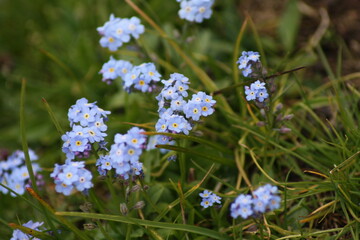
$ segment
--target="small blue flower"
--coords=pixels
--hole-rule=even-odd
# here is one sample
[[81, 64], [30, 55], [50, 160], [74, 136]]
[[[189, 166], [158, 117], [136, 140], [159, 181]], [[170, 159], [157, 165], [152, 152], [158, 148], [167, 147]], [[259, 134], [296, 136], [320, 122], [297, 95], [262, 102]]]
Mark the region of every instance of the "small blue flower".
[[278, 192], [277, 187], [267, 184], [267, 185], [260, 187], [253, 192], [254, 198], [250, 195], [246, 195], [242, 194], [237, 197], [230, 207], [231, 215], [234, 219], [240, 216], [244, 219], [248, 218], [250, 216], [256, 217], [260, 214], [266, 213], [268, 211], [272, 211], [280, 207], [281, 198], [275, 194], [279, 193]]
[[205, 190], [203, 192], [199, 194], [200, 197], [205, 198], [209, 198], [212, 193], [211, 191]]
[[156, 131], [159, 132], [166, 132], [168, 128], [168, 124], [166, 119], [162, 118], [160, 118], [157, 122], [155, 126]]
[[265, 82], [262, 82], [258, 80], [256, 81], [255, 82], [251, 84], [251, 88], [258, 90], [266, 89], [265, 84]]
[[246, 77], [248, 77], [252, 72], [252, 67], [254, 63], [259, 62], [260, 62], [260, 56], [258, 52], [248, 51], [249, 52], [243, 51], [242, 54], [242, 56], [240, 56], [237, 62], [239, 65], [238, 69], [242, 70], [242, 74]]
[[73, 190], [74, 188], [74, 186], [72, 185], [68, 185], [64, 183], [60, 180], [56, 180], [54, 181], [55, 185], [55, 189], [57, 191], [55, 192], [62, 193], [66, 196], [69, 196]]
[[78, 180], [79, 176], [78, 175], [78, 169], [73, 167], [70, 164], [69, 166], [65, 166], [62, 170], [62, 172], [58, 175], [58, 179], [60, 180], [67, 185], [70, 185]]
[[221, 204], [221, 197], [217, 196], [216, 194], [211, 192], [212, 191], [204, 190], [203, 192], [199, 194], [202, 199], [202, 202], [199, 204], [205, 208], [212, 206], [213, 206], [214, 202], [215, 203]]
[[102, 68], [99, 73], [100, 73], [104, 76], [103, 77], [102, 81], [105, 81], [117, 79], [115, 78], [119, 77], [119, 71], [117, 61], [111, 56], [109, 61], [103, 64]]
[[198, 121], [200, 119], [201, 113], [201, 104], [195, 101], [189, 101], [184, 107], [184, 114], [185, 114], [187, 118], [191, 118], [196, 121]]
[[245, 86], [245, 92], [247, 101], [255, 100], [257, 95], [257, 90], [253, 88], [250, 87], [250, 88], [247, 86]]
[[208, 198], [203, 198], [201, 203], [199, 204], [205, 208], [207, 208], [213, 205], [213, 202]]
[[115, 51], [125, 43], [130, 41], [131, 36], [137, 39], [144, 31], [144, 26], [140, 24], [140, 20], [136, 17], [133, 17], [129, 19], [125, 18], [121, 19], [122, 18], [115, 18], [112, 13], [109, 20], [102, 26], [97, 28], [97, 30], [101, 36], [100, 42], [100, 46], [109, 48], [110, 51]]
[[269, 94], [268, 94], [266, 89], [261, 89], [260, 91], [259, 89], [256, 96], [259, 102], [262, 102], [269, 97]]
[[180, 5], [181, 8], [178, 13], [180, 17], [180, 18], [193, 22], [197, 22], [199, 23], [203, 21], [203, 19], [209, 19], [211, 16], [212, 12], [211, 8], [214, 2], [213, 0], [190, 0], [186, 1], [182, 1]]
[[[41, 240], [38, 238], [34, 237], [31, 235], [25, 233], [18, 229], [17, 229], [13, 231], [13, 233], [12, 238], [9, 240], [31, 240], [29, 239], [36, 240]], [[21, 225], [28, 228], [30, 228], [37, 231], [42, 231], [38, 228], [41, 227], [43, 224], [43, 222], [34, 222], [31, 220], [26, 223]]]
[[112, 163], [111, 159], [109, 155], [104, 155], [106, 156], [99, 156], [101, 157], [97, 160], [96, 165], [97, 166], [102, 170], [106, 170], [108, 171], [112, 169]]
[[77, 173], [78, 177], [78, 179], [74, 184], [77, 190], [82, 191], [89, 189], [93, 187], [93, 185], [91, 181], [92, 179], [92, 175], [90, 171], [84, 168], [80, 169], [79, 169]]
[[143, 25], [141, 24], [140, 19], [136, 17], [133, 17], [129, 19], [128, 26], [128, 30], [132, 36], [136, 39], [138, 39], [141, 34], [144, 33], [145, 29]]

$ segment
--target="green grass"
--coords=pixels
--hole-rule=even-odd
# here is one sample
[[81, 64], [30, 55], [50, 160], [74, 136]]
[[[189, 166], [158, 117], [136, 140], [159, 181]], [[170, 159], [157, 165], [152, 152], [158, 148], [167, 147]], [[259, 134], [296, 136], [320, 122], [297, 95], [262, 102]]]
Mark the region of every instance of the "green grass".
[[[145, 0], [129, 1], [74, 1], [66, 0], [55, 3], [41, 0], [22, 2], [16, 0], [1, 2], [0, 33], [1, 86], [0, 90], [1, 128], [0, 148], [9, 151], [31, 148], [40, 156], [39, 160], [46, 183], [45, 187], [15, 198], [1, 193], [0, 239], [10, 239], [13, 228], [30, 220], [44, 221], [47, 229], [56, 233], [51, 239], [285, 239], [360, 239], [359, 175], [360, 171], [359, 88], [351, 81], [360, 77], [360, 72], [345, 72], [344, 62], [354, 58], [340, 35], [329, 25], [315, 42], [303, 36], [303, 15], [299, 10], [296, 0], [288, 1], [277, 15], [275, 26], [266, 30], [255, 19], [259, 16], [244, 13], [236, 1], [216, 1], [212, 18], [200, 24], [188, 23], [178, 18], [176, 1]], [[157, 151], [145, 152], [141, 159], [145, 167], [145, 178], [139, 183], [141, 190], [126, 196], [126, 183], [94, 177], [94, 187], [87, 196], [77, 193], [67, 197], [55, 192], [53, 181], [49, 176], [55, 163], [64, 163], [65, 157], [61, 150], [61, 134], [69, 129], [67, 110], [78, 98], [85, 97], [91, 102], [97, 101], [99, 106], [112, 112], [108, 122], [107, 141], [111, 144], [116, 133], [124, 133], [133, 125], [149, 126], [147, 135], [155, 135], [153, 127], [157, 120], [157, 105], [155, 94], [127, 93], [123, 91], [119, 82], [109, 86], [102, 82], [98, 71], [110, 55], [138, 64], [153, 61], [165, 80], [175, 71], [190, 78], [192, 90], [212, 93], [217, 101], [214, 114], [202, 120], [188, 136], [182, 135], [174, 136], [180, 144], [176, 146], [161, 146], [172, 151], [164, 156]], [[267, 115], [263, 116], [256, 105], [245, 100], [243, 88], [249, 79], [242, 77], [235, 62], [243, 50], [259, 51], [269, 75], [277, 75], [274, 79], [277, 89], [272, 98]], [[258, 219], [234, 220], [230, 217], [229, 206], [239, 193], [247, 193], [268, 182], [279, 187], [282, 199], [281, 208]], [[138, 16], [147, 29], [138, 41], [132, 41], [113, 54], [100, 47], [96, 28], [106, 21], [111, 12], [120, 17]], [[222, 197], [221, 208], [201, 209], [199, 193], [205, 189], [212, 190]], [[294, 118], [282, 124], [292, 131], [283, 135], [275, 130], [283, 126], [275, 120], [279, 114], [283, 116], [293, 114]], [[87, 161], [87, 167], [95, 174], [95, 155]], [[130, 213], [124, 217], [120, 211], [120, 203], [126, 203]], [[93, 206], [89, 212], [82, 212], [79, 207], [89, 201]], [[145, 201], [145, 207], [140, 210], [130, 208], [140, 201]], [[179, 154], [176, 162], [168, 162], [166, 157], [175, 153]], [[84, 230], [84, 223], [96, 225], [94, 230]], [[270, 124], [258, 128], [257, 123], [266, 119]], [[335, 53], [327, 50], [330, 43], [335, 46]], [[283, 72], [304, 66], [301, 70], [280, 74]], [[275, 110], [281, 102], [284, 108]]]

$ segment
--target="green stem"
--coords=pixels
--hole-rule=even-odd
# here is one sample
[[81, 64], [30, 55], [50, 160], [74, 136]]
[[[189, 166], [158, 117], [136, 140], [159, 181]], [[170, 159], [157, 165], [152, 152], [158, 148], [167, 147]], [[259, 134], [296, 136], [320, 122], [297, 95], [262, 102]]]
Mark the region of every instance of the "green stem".
[[[180, 179], [181, 185], [184, 185], [186, 181], [186, 164], [185, 153], [179, 153], [179, 159], [180, 175]], [[187, 141], [184, 139], [180, 139], [179, 142], [180, 147], [186, 148], [187, 146]]]
[[[25, 100], [26, 84], [26, 80], [22, 79], [21, 93], [20, 106], [20, 125], [21, 133], [22, 147], [24, 154], [25, 158], [25, 162], [30, 178], [32, 187], [34, 191], [38, 194], [38, 188], [37, 188], [35, 175], [33, 171], [32, 165], [29, 154], [29, 150], [27, 140], [26, 134], [25, 119]], [[40, 205], [41, 209], [44, 214], [47, 223], [56, 236], [59, 237], [58, 233], [52, 221], [51, 220], [47, 210], [46, 210], [44, 206]]]

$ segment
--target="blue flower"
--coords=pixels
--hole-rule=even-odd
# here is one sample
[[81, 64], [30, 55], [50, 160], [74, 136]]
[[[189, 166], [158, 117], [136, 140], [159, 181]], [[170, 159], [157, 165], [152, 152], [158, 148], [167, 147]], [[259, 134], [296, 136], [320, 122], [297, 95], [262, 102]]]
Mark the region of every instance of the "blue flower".
[[99, 73], [100, 73], [104, 76], [103, 77], [102, 81], [106, 82], [106, 81], [110, 80], [110, 82], [118, 77], [119, 77], [119, 71], [117, 61], [111, 56], [109, 61], [103, 64], [102, 68]]
[[258, 90], [266, 89], [265, 84], [265, 82], [260, 82], [260, 80], [259, 80], [255, 81], [255, 82], [251, 84], [251, 88]]
[[92, 175], [90, 171], [84, 168], [80, 169], [79, 169], [77, 173], [78, 177], [78, 179], [74, 184], [77, 190], [82, 191], [89, 189], [93, 187], [93, 185], [91, 181], [92, 179]]
[[201, 104], [195, 101], [189, 101], [184, 107], [184, 114], [185, 114], [187, 118], [191, 118], [196, 121], [198, 121], [200, 119], [201, 113]]
[[246, 195], [242, 194], [237, 197], [230, 207], [231, 215], [234, 219], [240, 216], [244, 219], [248, 218], [249, 216], [256, 217], [260, 214], [266, 213], [268, 211], [272, 211], [280, 207], [281, 198], [275, 194], [279, 193], [278, 192], [277, 187], [267, 184], [267, 185], [260, 187], [253, 192], [254, 198], [250, 195]]
[[245, 92], [247, 101], [256, 100], [260, 102], [262, 102], [269, 97], [269, 95], [265, 86], [265, 83], [261, 82], [258, 79], [257, 81], [251, 84], [250, 86], [251, 87], [245, 86]]
[[191, 0], [187, 1], [182, 1], [180, 5], [181, 8], [178, 13], [180, 17], [180, 18], [193, 22], [197, 22], [199, 23], [203, 21], [203, 19], [209, 19], [211, 16], [212, 12], [211, 8], [214, 2], [213, 0]]
[[182, 116], [178, 115], [172, 115], [172, 116], [168, 121], [168, 130], [173, 132], [178, 133], [183, 132], [185, 130], [186, 132], [186, 124], [188, 123], [186, 119]]
[[171, 100], [170, 106], [173, 111], [181, 111], [179, 112], [183, 111], [183, 108], [186, 103], [186, 100], [185, 102], [181, 96], [176, 99]]
[[155, 87], [155, 83], [159, 81], [161, 76], [159, 72], [157, 71], [155, 66], [154, 63], [144, 63], [138, 66], [134, 66], [125, 76], [124, 81], [124, 88], [127, 92], [131, 92], [132, 88], [134, 88], [143, 92], [152, 92], [153, 88]]
[[[0, 163], [0, 182], [4, 185], [10, 188], [19, 195], [23, 195], [25, 193], [25, 189], [30, 183], [30, 178], [29, 173], [25, 164], [25, 155], [23, 151], [17, 150], [6, 158], [8, 159], [3, 159]], [[33, 161], [39, 159], [35, 152], [30, 149], [29, 152], [29, 156], [32, 163], [32, 167], [36, 178], [38, 179], [43, 176], [38, 173], [41, 169], [39, 165]], [[0, 192], [6, 194], [9, 192], [5, 187], [0, 187]], [[13, 197], [18, 196], [12, 192], [9, 194]], [[37, 185], [41, 185], [43, 182], [37, 182]]]
[[160, 118], [157, 122], [155, 126], [156, 131], [159, 132], [166, 132], [168, 128], [168, 124], [166, 119], [162, 118]]
[[112, 161], [109, 155], [102, 156], [102, 154], [98, 160], [97, 159], [96, 166], [98, 166], [98, 169], [104, 170], [108, 171], [112, 169]]
[[132, 36], [136, 39], [138, 39], [141, 34], [144, 33], [145, 28], [144, 27], [141, 23], [139, 18], [135, 17], [133, 17], [129, 19], [128, 26], [128, 30]]
[[74, 188], [78, 189], [79, 191], [83, 191], [91, 188], [93, 185], [91, 182], [92, 176], [90, 171], [84, 168], [85, 164], [83, 161], [79, 162], [74, 162], [69, 159], [67, 159], [64, 165], [55, 164], [53, 172], [49, 175], [53, 178], [56, 185], [55, 188], [56, 191], [65, 195], [70, 195]]
[[[37, 240], [41, 240], [38, 238], [34, 237], [31, 235], [25, 233], [18, 229], [17, 229], [13, 231], [13, 233], [12, 238], [9, 240], [31, 240], [29, 239]], [[43, 222], [34, 222], [31, 220], [26, 223], [21, 225], [28, 228], [30, 228], [37, 231], [42, 231], [38, 228], [41, 227], [43, 224]]]
[[269, 94], [268, 94], [266, 89], [261, 89], [260, 91], [259, 89], [256, 96], [259, 102], [262, 102], [269, 97]]
[[56, 180], [54, 181], [55, 185], [55, 191], [59, 193], [63, 193], [65, 196], [69, 196], [73, 190], [74, 188], [74, 186], [72, 185], [68, 185], [64, 183], [60, 180]]
[[57, 176], [59, 180], [60, 180], [67, 185], [70, 185], [78, 180], [79, 176], [78, 175], [78, 169], [71, 166], [72, 165], [68, 165], [64, 167], [59, 175]]
[[242, 74], [246, 77], [248, 77], [252, 72], [252, 67], [254, 63], [260, 62], [260, 56], [258, 52], [248, 51], [249, 52], [243, 51], [242, 54], [242, 56], [240, 56], [237, 62], [239, 65], [238, 67], [241, 71], [242, 69]]
[[245, 92], [247, 101], [255, 100], [257, 95], [257, 90], [253, 88], [250, 87], [250, 88], [247, 86], [245, 86]]
[[212, 206], [213, 206], [214, 202], [215, 203], [221, 204], [221, 197], [217, 196], [216, 194], [211, 192], [212, 191], [204, 190], [203, 192], [199, 194], [202, 199], [202, 202], [199, 204], [205, 208]]
[[125, 43], [130, 41], [132, 35], [136, 40], [144, 31], [144, 26], [140, 24], [140, 20], [136, 17], [133, 17], [129, 19], [125, 18], [121, 19], [122, 18], [115, 18], [112, 13], [109, 20], [102, 26], [97, 28], [97, 30], [101, 36], [100, 42], [100, 46], [109, 48], [110, 51], [115, 51]]

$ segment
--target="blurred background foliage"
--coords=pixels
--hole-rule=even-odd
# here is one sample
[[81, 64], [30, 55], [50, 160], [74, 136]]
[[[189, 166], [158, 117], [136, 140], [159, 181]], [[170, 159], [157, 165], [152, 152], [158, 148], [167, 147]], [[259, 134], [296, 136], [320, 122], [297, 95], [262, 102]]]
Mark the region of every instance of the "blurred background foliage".
[[[123, 122], [141, 123], [155, 123], [157, 119], [156, 111], [157, 105], [153, 94], [125, 93], [121, 88], [120, 81], [110, 85], [103, 83], [98, 72], [111, 55], [119, 59], [131, 60], [135, 64], [152, 61], [156, 63], [164, 79], [168, 79], [171, 72], [179, 71], [191, 79], [191, 88], [198, 90], [206, 89], [192, 71], [164, 40], [143, 20], [146, 31], [137, 42], [131, 41], [114, 54], [100, 47], [96, 27], [103, 25], [112, 12], [118, 17], [130, 17], [137, 14], [122, 0], [112, 1], [84, 0], [80, 1], [67, 0], [57, 1], [34, 0], [30, 1], [8, 0], [0, 0], [0, 113], [0, 148], [4, 151], [10, 152], [21, 148], [19, 121], [20, 89], [22, 78], [27, 79], [26, 110], [26, 120], [28, 144], [40, 157], [39, 163], [44, 167], [51, 168], [56, 163], [62, 162], [65, 157], [60, 149], [62, 142], [42, 102], [42, 98], [47, 100], [64, 130], [68, 130], [67, 110], [78, 98], [86, 97], [90, 102], [97, 101], [99, 106], [112, 112], [108, 124], [108, 141], [111, 143], [115, 133], [124, 133], [131, 127]], [[200, 24], [186, 23], [177, 16], [178, 4], [175, 0], [137, 0], [136, 3], [166, 31], [168, 35], [176, 40], [182, 47], [209, 75], [220, 89], [233, 84], [233, 55], [239, 56], [240, 52], [234, 53], [236, 38], [246, 16], [250, 16], [257, 32], [247, 30], [242, 39], [240, 50], [262, 51], [259, 46], [263, 47], [262, 60], [267, 66], [269, 73], [275, 73], [306, 65], [306, 69], [279, 79], [279, 85], [283, 92], [283, 104], [294, 110], [302, 110], [297, 103], [311, 96], [311, 92], [329, 81], [329, 75], [321, 63], [316, 48], [320, 43], [332, 69], [336, 69], [339, 60], [338, 49], [342, 49], [342, 67], [339, 75], [344, 76], [360, 70], [360, 20], [359, 12], [353, 7], [358, 4], [356, 0], [341, 1], [337, 0], [305, 1], [295, 0], [282, 1], [240, 0], [216, 0], [212, 18]], [[242, 131], [234, 130], [233, 134], [227, 135], [223, 116], [212, 116], [205, 123], [212, 120], [212, 128], [198, 127], [206, 134], [217, 141], [226, 138], [229, 149], [235, 146]], [[335, 113], [326, 100], [327, 95], [308, 102], [320, 119], [336, 119]], [[307, 115], [299, 116], [294, 124], [301, 128], [305, 136], [301, 141], [306, 142], [306, 137], [313, 139], [317, 133], [312, 132], [317, 122], [308, 120], [304, 127], [304, 121], [309, 119]], [[241, 112], [234, 91], [223, 94], [236, 112]], [[165, 172], [161, 179], [168, 179], [177, 168], [169, 167], [169, 171]], [[358, 149], [356, 132], [348, 149]], [[360, 86], [359, 77], [353, 77], [351, 83], [355, 88]], [[332, 167], [333, 161], [318, 160], [322, 166]], [[150, 191], [169, 192], [165, 187], [157, 186]], [[221, 137], [213, 136], [214, 129], [225, 132]], [[266, 168], [272, 176], [275, 170], [271, 168], [272, 161]], [[225, 177], [232, 169], [228, 166], [221, 177]], [[62, 197], [51, 200], [58, 202], [61, 210]], [[350, 110], [354, 112], [358, 111], [358, 102]], [[296, 212], [297, 216], [310, 211], [302, 209], [303, 212]], [[260, 175], [254, 174], [251, 178], [256, 179]], [[193, 160], [201, 160], [194, 156]]]

